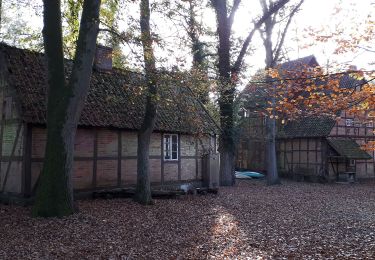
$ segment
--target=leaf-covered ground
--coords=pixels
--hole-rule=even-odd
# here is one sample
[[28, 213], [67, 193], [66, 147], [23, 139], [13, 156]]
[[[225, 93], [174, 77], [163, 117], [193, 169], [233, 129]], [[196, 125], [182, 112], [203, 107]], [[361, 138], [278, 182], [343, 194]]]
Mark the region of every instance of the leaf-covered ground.
[[268, 259], [272, 258], [322, 259], [375, 259], [375, 184], [337, 185], [285, 182], [281, 186], [269, 187], [258, 181], [242, 181], [235, 187], [221, 188], [219, 195], [189, 196], [175, 200], [157, 200], [154, 206], [141, 206], [127, 199], [79, 201], [80, 213], [61, 219], [34, 219], [29, 217], [30, 208], [0, 205], [0, 259], [202, 259]]

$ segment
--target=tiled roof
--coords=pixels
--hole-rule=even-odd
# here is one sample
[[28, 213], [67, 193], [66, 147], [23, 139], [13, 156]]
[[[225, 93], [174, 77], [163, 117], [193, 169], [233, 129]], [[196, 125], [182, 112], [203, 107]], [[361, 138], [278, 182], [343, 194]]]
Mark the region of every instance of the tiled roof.
[[301, 68], [306, 67], [312, 67], [319, 66], [319, 65], [314, 55], [310, 55], [310, 56], [303, 57], [298, 59], [285, 62], [281, 64], [280, 65], [281, 70], [292, 71], [301, 70]]
[[[328, 117], [309, 116], [311, 117], [303, 118], [289, 122], [280, 129], [279, 128], [278, 138], [316, 137], [324, 137], [328, 136], [332, 128], [335, 124], [335, 119]], [[240, 96], [242, 104], [251, 111], [264, 109], [266, 106], [268, 98], [268, 94], [264, 88], [264, 83], [261, 82], [264, 77], [260, 76], [258, 80], [260, 83], [252, 83], [241, 92]], [[280, 65], [280, 69], [291, 72], [312, 67], [319, 66], [314, 56], [310, 55], [302, 58], [284, 63]], [[363, 82], [356, 79], [347, 74], [329, 76], [340, 80], [339, 84], [340, 88], [352, 89], [357, 87]], [[323, 85], [327, 81], [326, 77], [322, 79], [315, 79], [315, 85]], [[304, 96], [304, 93], [299, 94]], [[262, 72], [257, 73], [261, 75]]]
[[[124, 129], [139, 129], [143, 118], [145, 101], [144, 86], [144, 79], [142, 74], [118, 69], [114, 69], [106, 72], [102, 72], [94, 70], [91, 79], [90, 88], [86, 102], [78, 125], [87, 126], [113, 127]], [[15, 88], [21, 107], [21, 115], [24, 121], [37, 124], [46, 124], [46, 68], [44, 54], [16, 48], [0, 43], [0, 52], [5, 59], [8, 71], [7, 75], [9, 84]], [[158, 131], [165, 131], [187, 133], [201, 132], [208, 133], [216, 133], [218, 128], [203, 106], [193, 95], [190, 89], [182, 85], [180, 81], [172, 79], [173, 83], [169, 83], [159, 88], [160, 92], [160, 100], [155, 128]], [[71, 66], [71, 61], [65, 61], [67, 74], [69, 73]]]
[[339, 156], [342, 156], [348, 159], [370, 159], [372, 158], [366, 151], [362, 150], [358, 144], [353, 140], [348, 138], [327, 138], [328, 142], [333, 149], [337, 152]]
[[325, 137], [329, 135], [332, 129], [335, 124], [335, 119], [328, 117], [308, 117], [297, 120], [289, 122], [285, 125], [279, 129], [278, 138], [292, 138], [313, 137]]

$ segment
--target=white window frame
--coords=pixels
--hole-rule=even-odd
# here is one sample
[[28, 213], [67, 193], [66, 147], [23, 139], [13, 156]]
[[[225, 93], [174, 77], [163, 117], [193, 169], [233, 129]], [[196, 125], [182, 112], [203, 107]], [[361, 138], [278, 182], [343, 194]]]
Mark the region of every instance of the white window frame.
[[349, 162], [349, 166], [351, 167], [355, 167], [356, 165], [356, 160], [352, 159], [350, 159]]
[[345, 125], [348, 126], [354, 126], [354, 120], [352, 119], [346, 119], [345, 121]]
[[[164, 134], [163, 137], [163, 160], [166, 161], [178, 161], [179, 159], [179, 138], [178, 134]], [[173, 137], [176, 137], [176, 151], [173, 150]], [[173, 152], [176, 152], [176, 158], [172, 158]], [[168, 154], [170, 155], [170, 158], [166, 158], [167, 153]]]

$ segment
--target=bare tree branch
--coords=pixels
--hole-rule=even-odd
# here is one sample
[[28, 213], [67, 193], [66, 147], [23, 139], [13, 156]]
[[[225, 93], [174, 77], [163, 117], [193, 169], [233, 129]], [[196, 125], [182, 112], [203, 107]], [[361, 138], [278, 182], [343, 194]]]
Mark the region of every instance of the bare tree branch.
[[375, 53], [375, 49], [371, 49], [367, 47], [363, 46], [356, 46], [360, 49], [362, 49], [369, 52]]
[[233, 24], [235, 14], [238, 8], [240, 3], [241, 3], [241, 0], [233, 0], [233, 5], [230, 13], [228, 17], [228, 24], [229, 28], [231, 28]]
[[266, 20], [267, 19], [272, 15], [278, 11], [287, 4], [290, 0], [279, 0], [279, 1], [273, 4], [268, 10], [268, 12], [263, 15], [254, 25], [254, 27], [250, 32], [244, 42], [235, 63], [231, 69], [232, 73], [238, 73], [241, 67], [243, 60], [243, 59], [247, 52], [250, 43], [254, 34]]
[[284, 29], [282, 33], [280, 41], [277, 44], [275, 48], [274, 54], [274, 58], [273, 62], [275, 62], [278, 60], [280, 53], [282, 47], [285, 40], [285, 37], [289, 27], [294, 15], [295, 15], [301, 6], [303, 4], [304, 0], [301, 0], [293, 9], [289, 15], [289, 17]]

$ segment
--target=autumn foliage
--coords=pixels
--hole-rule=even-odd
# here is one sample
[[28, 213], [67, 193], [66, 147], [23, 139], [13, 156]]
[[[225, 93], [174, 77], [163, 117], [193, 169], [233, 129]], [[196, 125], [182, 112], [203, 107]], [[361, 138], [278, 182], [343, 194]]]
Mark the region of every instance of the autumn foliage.
[[[375, 116], [375, 86], [373, 82], [375, 75], [373, 72], [350, 70], [340, 73], [328, 74], [319, 66], [314, 67], [302, 66], [297, 70], [288, 70], [282, 69], [282, 65], [271, 69], [254, 78], [249, 86], [251, 92], [255, 91], [260, 92], [265, 97], [264, 102], [260, 109], [262, 113], [272, 118], [274, 117], [284, 124], [288, 121], [297, 120], [304, 117], [319, 116], [325, 116], [340, 119], [341, 112], [345, 111], [363, 124], [367, 124], [373, 121]], [[375, 142], [368, 142], [365, 147], [367, 149], [375, 149]], [[272, 79], [267, 84], [264, 80], [266, 74]], [[271, 102], [270, 95], [275, 96], [275, 103]]]

